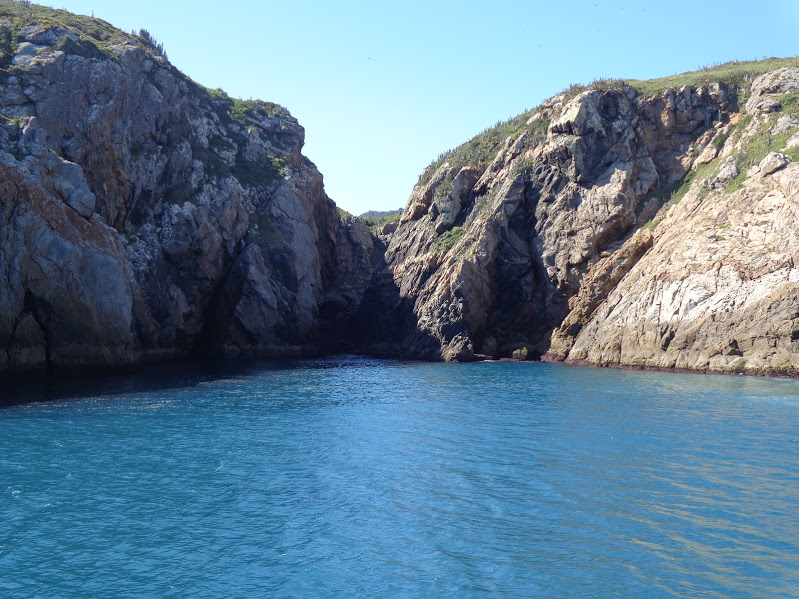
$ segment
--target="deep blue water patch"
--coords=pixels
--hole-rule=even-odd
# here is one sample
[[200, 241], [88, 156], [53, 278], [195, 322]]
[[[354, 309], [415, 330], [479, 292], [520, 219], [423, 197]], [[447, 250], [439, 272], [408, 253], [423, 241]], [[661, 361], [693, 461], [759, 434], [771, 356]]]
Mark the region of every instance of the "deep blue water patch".
[[14, 391], [0, 414], [0, 597], [404, 597], [798, 597], [799, 581], [799, 380], [637, 372], [527, 363], [431, 364], [343, 358], [283, 364], [250, 364], [223, 371], [171, 370], [142, 376]]

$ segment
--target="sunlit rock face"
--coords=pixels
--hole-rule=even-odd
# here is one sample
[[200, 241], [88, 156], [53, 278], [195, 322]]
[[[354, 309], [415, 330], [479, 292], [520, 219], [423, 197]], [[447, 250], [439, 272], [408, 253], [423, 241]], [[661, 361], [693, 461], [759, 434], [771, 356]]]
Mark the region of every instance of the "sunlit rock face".
[[535, 110], [485, 133], [441, 158], [422, 174], [368, 292], [362, 317], [371, 324], [371, 343], [419, 357], [452, 360], [516, 357], [648, 367], [759, 373], [796, 373], [799, 330], [796, 215], [799, 166], [792, 164], [799, 145], [796, 89], [799, 68], [784, 68], [756, 78], [749, 89], [735, 90], [719, 84], [666, 89], [645, 95], [623, 84], [556, 96]]

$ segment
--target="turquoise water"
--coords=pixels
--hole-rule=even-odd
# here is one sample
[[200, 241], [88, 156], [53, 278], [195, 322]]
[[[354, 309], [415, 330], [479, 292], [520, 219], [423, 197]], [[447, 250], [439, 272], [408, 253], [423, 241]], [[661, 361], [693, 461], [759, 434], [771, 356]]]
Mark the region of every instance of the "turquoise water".
[[4, 392], [6, 404], [47, 397], [52, 400], [0, 408], [0, 597], [85, 598], [116, 597], [347, 597], [380, 598], [451, 597], [798, 597], [799, 589], [799, 381], [637, 372], [527, 363], [427, 364], [344, 358], [300, 363], [242, 365], [234, 371], [181, 369], [105, 381]]

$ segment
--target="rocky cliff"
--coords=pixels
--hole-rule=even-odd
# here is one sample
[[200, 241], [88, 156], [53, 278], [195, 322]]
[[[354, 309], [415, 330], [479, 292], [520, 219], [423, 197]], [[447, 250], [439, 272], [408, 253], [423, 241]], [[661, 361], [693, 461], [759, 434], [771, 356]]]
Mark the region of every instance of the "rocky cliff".
[[657, 82], [609, 81], [570, 90], [448, 152], [423, 172], [360, 309], [369, 347], [425, 358], [452, 360], [509, 357], [708, 371], [796, 374], [799, 363], [799, 313], [794, 259], [799, 251], [795, 222], [799, 185], [799, 104], [799, 62], [794, 59], [731, 65]]
[[345, 348], [430, 359], [459, 360], [506, 357], [726, 372], [799, 374], [799, 276], [796, 271], [799, 158], [799, 60], [790, 59], [731, 65], [656, 81], [605, 81], [565, 91], [532, 110], [486, 131], [435, 161], [421, 176], [398, 223], [343, 218], [325, 193], [321, 174], [302, 153], [304, 130], [285, 108], [265, 102], [237, 100], [197, 84], [174, 68], [148, 33], [126, 34], [103, 22], [21, 2], [0, 2], [0, 371], [123, 364], [197, 354], [220, 356], [284, 356]]
[[320, 346], [320, 330], [335, 328], [357, 309], [362, 290], [383, 250], [360, 222], [340, 222], [335, 204], [325, 195], [321, 173], [301, 152], [305, 131], [283, 107], [265, 102], [236, 100], [196, 84], [172, 66], [149, 34], [128, 35], [101, 21], [33, 5], [0, 1], [0, 314], [0, 371], [83, 365], [116, 365], [201, 352], [229, 356], [293, 355]]

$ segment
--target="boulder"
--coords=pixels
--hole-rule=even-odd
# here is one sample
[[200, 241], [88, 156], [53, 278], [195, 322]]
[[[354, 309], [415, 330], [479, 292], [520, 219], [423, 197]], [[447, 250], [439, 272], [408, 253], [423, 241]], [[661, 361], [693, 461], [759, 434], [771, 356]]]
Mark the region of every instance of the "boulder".
[[799, 68], [795, 67], [777, 69], [759, 76], [754, 80], [751, 86], [751, 93], [745, 105], [745, 110], [750, 113], [757, 112], [766, 113], [778, 111], [781, 106], [777, 97], [796, 91], [799, 87]]
[[770, 152], [759, 164], [760, 173], [764, 176], [769, 175], [786, 166], [790, 161], [788, 157], [782, 153]]
[[737, 163], [738, 159], [738, 155], [728, 156], [722, 164], [717, 175], [712, 182], [711, 187], [719, 187], [737, 177], [740, 173]]

